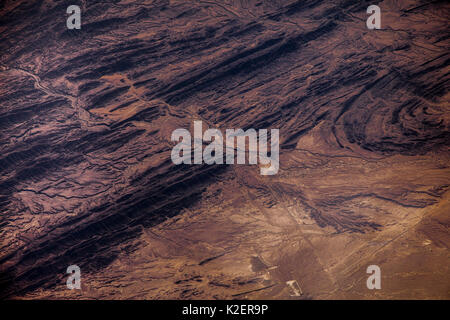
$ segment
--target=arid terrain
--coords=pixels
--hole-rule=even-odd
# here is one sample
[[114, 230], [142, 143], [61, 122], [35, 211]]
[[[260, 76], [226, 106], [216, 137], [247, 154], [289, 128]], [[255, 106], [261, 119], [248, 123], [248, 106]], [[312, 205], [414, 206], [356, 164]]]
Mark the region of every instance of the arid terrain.
[[[185, 0], [121, 1], [7, 0], [0, 2], [0, 299], [450, 299], [450, 84], [450, 4], [446, 1], [398, 0], [373, 1], [257, 0], [189, 1]], [[175, 165], [171, 160], [171, 134], [177, 127], [192, 130], [195, 119], [211, 128], [280, 129], [280, 168], [277, 175], [261, 176], [258, 165]], [[66, 284], [68, 265], [80, 266], [82, 290], [68, 290]], [[381, 268], [381, 290], [368, 290], [366, 268], [372, 264]], [[70, 30], [66, 27], [68, 5], [80, 5], [82, 28]], [[368, 5], [381, 7], [381, 30], [369, 30], [366, 25]]]

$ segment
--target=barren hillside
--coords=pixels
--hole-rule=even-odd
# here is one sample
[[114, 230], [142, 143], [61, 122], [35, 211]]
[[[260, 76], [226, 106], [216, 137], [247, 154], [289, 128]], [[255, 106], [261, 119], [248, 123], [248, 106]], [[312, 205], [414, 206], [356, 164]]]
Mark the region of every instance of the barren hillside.
[[[447, 1], [396, 0], [374, 1], [259, 0], [189, 1], [105, 1], [7, 0], [0, 3], [0, 296], [4, 298], [139, 299], [412, 299], [450, 299], [449, 255], [450, 193], [449, 17], [450, 6]], [[256, 165], [174, 165], [171, 160], [171, 132], [179, 127], [191, 130], [196, 119], [211, 128], [280, 129], [280, 169], [277, 175], [262, 176]], [[66, 289], [66, 266], [77, 264], [82, 270], [82, 290]], [[66, 8], [73, 3], [81, 6], [82, 29], [68, 31]], [[376, 3], [382, 11], [382, 29], [368, 31], [366, 8]], [[382, 290], [367, 290], [367, 266], [379, 265], [382, 273]], [[287, 281], [296, 280], [303, 294], [295, 297]]]

